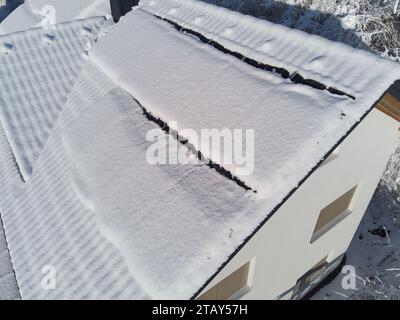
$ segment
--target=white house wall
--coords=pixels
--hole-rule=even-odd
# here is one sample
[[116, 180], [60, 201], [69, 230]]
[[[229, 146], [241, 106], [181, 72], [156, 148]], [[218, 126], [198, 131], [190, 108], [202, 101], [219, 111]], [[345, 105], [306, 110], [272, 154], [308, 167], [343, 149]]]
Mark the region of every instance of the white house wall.
[[[328, 162], [315, 171], [311, 176], [236, 255], [206, 288], [205, 292], [227, 276], [249, 261], [254, 260], [252, 289], [241, 298], [245, 299], [274, 299], [295, 285], [298, 279], [316, 264], [327, 256], [329, 263], [344, 253], [349, 245], [378, 184], [387, 163], [395, 147], [395, 143], [399, 136], [399, 123], [378, 110], [374, 109], [366, 118], [340, 146], [338, 157]], [[324, 235], [311, 244], [310, 242], [320, 211], [326, 206], [356, 185], [359, 186], [352, 203], [351, 208], [353, 212]]]

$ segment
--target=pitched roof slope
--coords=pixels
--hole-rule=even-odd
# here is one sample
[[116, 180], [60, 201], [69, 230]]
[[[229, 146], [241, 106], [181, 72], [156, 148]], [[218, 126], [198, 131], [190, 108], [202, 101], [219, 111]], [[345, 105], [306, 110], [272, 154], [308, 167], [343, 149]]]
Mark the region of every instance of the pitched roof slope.
[[16, 299], [20, 298], [19, 292], [17, 284], [11, 262], [6, 240], [2, 223], [0, 218], [0, 300], [11, 299]]
[[[356, 50], [349, 46], [337, 42], [333, 42], [319, 36], [306, 34], [306, 33], [264, 20], [242, 14], [196, 0], [140, 0], [140, 6], [143, 10], [172, 21], [185, 28], [196, 31], [232, 51], [240, 53], [261, 63], [280, 68], [284, 68], [292, 75], [297, 72], [305, 78], [314, 80], [326, 85], [346, 92], [360, 99], [366, 98], [365, 103], [371, 105], [370, 96], [387, 89], [393, 81], [399, 77], [397, 63], [389, 62], [363, 50]], [[376, 90], [369, 94], [370, 89]]]
[[111, 13], [109, 0], [68, 0], [67, 6], [65, 0], [30, 0], [28, 1], [21, 1], [22, 3], [1, 22], [0, 27], [0, 35], [8, 34], [20, 31], [28, 30], [37, 27], [49, 25], [53, 25], [74, 20], [79, 20], [99, 16], [105, 16]]
[[[178, 131], [208, 158], [220, 164], [242, 180], [261, 197], [269, 199], [273, 208], [300, 182], [372, 107], [382, 94], [400, 75], [400, 67], [396, 64], [351, 48], [347, 59], [355, 66], [345, 80], [355, 84], [351, 94], [355, 94], [355, 99], [301, 84], [296, 84], [276, 73], [259, 69], [229, 54], [223, 53], [210, 44], [203, 43], [183, 32], [178, 32], [173, 26], [138, 8], [115, 26], [91, 52], [92, 59], [118, 83], [139, 100], [148, 111], [165, 122], [177, 121]], [[203, 149], [200, 141], [191, 141], [191, 136], [185, 136], [184, 129], [194, 129], [200, 138], [202, 129], [232, 129], [238, 128], [254, 130], [255, 155], [253, 172], [242, 174], [241, 165], [219, 162], [221, 150]], [[298, 45], [294, 49], [305, 59], [301, 49], [310, 49], [300, 44], [309, 41], [309, 35], [296, 32]], [[236, 28], [247, 30], [253, 26], [253, 20], [243, 18]], [[326, 57], [330, 66], [343, 63], [333, 54]], [[329, 42], [331, 52], [339, 54], [342, 50], [342, 45]], [[293, 36], [287, 28], [288, 36], [281, 32], [282, 42]], [[322, 39], [312, 37], [311, 42], [316, 46], [319, 40], [325, 45]], [[371, 72], [365, 73], [363, 65], [369, 65]], [[362, 92], [356, 89], [363, 83]], [[344, 88], [341, 81], [336, 87]], [[321, 80], [323, 67], [317, 81]], [[148, 39], [149, 32], [153, 37]]]
[[[105, 93], [114, 87], [113, 82], [108, 80], [106, 76], [89, 64], [84, 67], [69, 101], [76, 107], [63, 116], [66, 111], [61, 112], [61, 117], [57, 122], [35, 165], [34, 175], [26, 182], [22, 182], [18, 174], [14, 157], [5, 134], [0, 134], [0, 175], [2, 183], [0, 185], [0, 207], [6, 233], [8, 245], [22, 299], [142, 299], [148, 297], [136, 282], [133, 276], [129, 271], [122, 255], [101, 233], [94, 214], [81, 189], [74, 187], [80, 176], [75, 177], [73, 169], [78, 170], [69, 160], [68, 154], [61, 134], [62, 128], [61, 123], [67, 123], [79, 115], [79, 110], [93, 104]], [[47, 290], [42, 286], [43, 268], [52, 267], [56, 272], [56, 290]]]
[[[164, 123], [178, 121], [178, 132], [184, 134], [184, 129], [193, 129], [200, 135], [202, 128], [247, 128], [255, 130], [255, 171], [250, 175], [239, 176], [258, 194], [249, 191], [240, 196], [239, 187], [227, 179], [219, 184], [217, 171], [195, 171], [191, 174], [172, 174], [169, 169], [154, 167], [147, 167], [143, 150], [144, 136], [134, 147], [128, 143], [122, 145], [119, 150], [131, 147], [131, 152], [121, 153], [108, 146], [118, 146], [118, 142], [104, 143], [109, 139], [102, 139], [97, 148], [119, 156], [108, 164], [105, 160], [103, 169], [89, 167], [92, 152], [79, 155], [84, 147], [70, 143], [70, 152], [86, 164], [82, 172], [91, 173], [83, 180], [92, 181], [85, 189], [95, 195], [94, 203], [100, 205], [97, 215], [102, 218], [109, 239], [118, 247], [143, 288], [153, 297], [189, 297], [229, 256], [244, 240], [300, 182], [370, 109], [383, 92], [399, 76], [399, 66], [367, 55], [365, 59], [380, 69], [370, 77], [385, 76], [383, 88], [368, 87], [364, 97], [354, 99], [292, 82], [276, 74], [255, 68], [188, 35], [180, 33], [170, 24], [155, 17], [141, 9], [136, 9], [108, 32], [91, 52], [92, 61], [141, 104], [145, 111]], [[121, 178], [117, 188], [103, 185], [98, 176], [112, 163], [120, 163], [124, 169], [114, 165], [112, 172]], [[241, 212], [236, 212], [234, 207], [227, 205], [232, 199], [239, 199]], [[116, 213], [118, 208], [133, 215], [119, 215], [107, 220], [111, 212]], [[200, 180], [202, 189], [190, 187], [190, 193], [184, 187]], [[206, 156], [207, 152], [187, 137], [190, 142]], [[138, 138], [145, 127], [130, 135]], [[224, 167], [233, 172], [237, 168], [221, 163]], [[334, 43], [331, 50], [340, 50]], [[137, 158], [131, 159], [129, 154], [136, 154]], [[196, 278], [190, 272], [197, 269]], [[219, 198], [218, 202], [214, 202], [216, 192]], [[230, 196], [226, 188], [235, 192]], [[174, 182], [173, 187], [165, 175]], [[125, 169], [132, 173], [125, 176]], [[141, 232], [139, 238], [134, 230]], [[179, 164], [175, 170], [182, 170]], [[211, 186], [218, 186], [216, 191]]]
[[[87, 61], [58, 117], [50, 118], [51, 130], [39, 156], [33, 164], [33, 176], [24, 184], [15, 171], [14, 149], [9, 146], [10, 135], [0, 134], [0, 191], [0, 203], [11, 254], [22, 298], [191, 298], [282, 201], [335, 145], [369, 110], [382, 93], [399, 76], [399, 66], [350, 49], [352, 64], [367, 63], [374, 71], [361, 77], [357, 72], [346, 80], [356, 81], [355, 87], [366, 89], [365, 95], [359, 95], [359, 90], [349, 91], [356, 99], [307, 85], [297, 84], [275, 71], [262, 70], [197, 38], [179, 31], [170, 23], [155, 17], [144, 7], [135, 10], [110, 29], [91, 50]], [[209, 165], [191, 166], [181, 164], [155, 165], [148, 161], [148, 155], [154, 145], [149, 133], [167, 143], [157, 151], [176, 150], [180, 154], [188, 154], [188, 147], [177, 142], [176, 136], [164, 133], [165, 124], [172, 120], [178, 121], [177, 133], [184, 135], [183, 129], [191, 129], [198, 133], [203, 129], [254, 129], [255, 167], [252, 173], [239, 178], [253, 190], [248, 190], [225, 173], [234, 172], [241, 166], [221, 163], [219, 169]], [[57, 290], [44, 290], [41, 285], [42, 267], [49, 264], [57, 269]], [[339, 55], [344, 47], [296, 32], [300, 38], [295, 47], [303, 50], [303, 41], [323, 44], [329, 43], [331, 50]], [[318, 66], [315, 81], [328, 80], [329, 85], [346, 90], [345, 82], [336, 82]], [[239, 35], [259, 24], [257, 20], [244, 18], [235, 25]], [[160, 10], [173, 2], [152, 0], [151, 9]], [[199, 151], [213, 159], [214, 153], [206, 151], [189, 136], [189, 142]], [[220, 21], [215, 20], [215, 30], [232, 15], [227, 11], [221, 11]], [[187, 1], [179, 1], [167, 11], [177, 15]], [[197, 17], [197, 4], [189, 0], [187, 10]], [[336, 64], [335, 56], [328, 56], [326, 65]], [[282, 29], [277, 44], [288, 39]], [[250, 47], [242, 53], [251, 56], [256, 50]], [[243, 39], [235, 38], [237, 49], [241, 47]], [[37, 126], [40, 135], [48, 127]], [[16, 83], [17, 92], [22, 88], [21, 83]], [[286, 28], [288, 38], [295, 37]], [[42, 45], [34, 41], [32, 49]], [[24, 117], [14, 122], [19, 126]], [[384, 80], [373, 85], [378, 77]], [[271, 27], [267, 22], [261, 30]]]
[[79, 75], [81, 69], [88, 57], [88, 52], [106, 23], [106, 19], [101, 17], [58, 24], [54, 27], [30, 29], [31, 30], [0, 36], [0, 96], [0, 119], [14, 153], [23, 179], [27, 181], [32, 173], [32, 168], [57, 118], [59, 113]]

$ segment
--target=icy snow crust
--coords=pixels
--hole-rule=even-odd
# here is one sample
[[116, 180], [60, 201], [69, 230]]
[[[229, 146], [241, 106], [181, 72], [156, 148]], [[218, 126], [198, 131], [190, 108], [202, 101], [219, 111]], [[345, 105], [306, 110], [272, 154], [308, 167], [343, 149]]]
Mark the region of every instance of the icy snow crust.
[[[33, 173], [24, 184], [17, 170], [23, 163], [12, 146], [16, 138], [8, 129], [32, 117], [22, 116], [12, 124], [9, 117], [3, 117], [0, 128], [0, 206], [11, 257], [22, 298], [137, 298], [190, 298], [218, 269], [280, 202], [368, 110], [384, 91], [400, 74], [397, 65], [358, 52], [350, 54], [354, 67], [367, 63], [371, 72], [349, 76], [363, 92], [352, 91], [358, 100], [338, 96], [301, 85], [297, 85], [272, 73], [258, 70], [187, 35], [179, 33], [169, 24], [140, 9], [136, 9], [117, 24], [90, 50], [90, 56], [57, 116], [48, 118], [49, 126], [30, 124], [38, 133], [51, 132], [33, 164]], [[146, 153], [150, 144], [146, 139], [147, 132], [158, 127], [146, 118], [139, 103], [147, 110], [164, 121], [177, 120], [181, 128], [249, 128], [255, 130], [255, 170], [252, 175], [240, 177], [258, 192], [246, 190], [209, 167], [176, 165], [152, 166], [146, 160]], [[57, 289], [45, 291], [42, 286], [42, 268], [47, 265], [53, 266], [57, 272]], [[252, 27], [256, 20], [245, 18], [235, 28], [244, 31]], [[11, 96], [18, 96], [24, 86], [21, 81], [9, 88]], [[216, 31], [231, 15], [226, 9], [214, 26]], [[344, 47], [328, 42], [330, 52], [339, 56]], [[297, 46], [312, 40], [306, 34], [296, 33], [301, 38]], [[33, 30], [26, 35], [26, 42], [42, 31]], [[45, 109], [37, 111], [36, 122], [45, 117]], [[39, 49], [45, 44], [32, 41], [31, 49]], [[170, 1], [153, 1], [153, 9], [164, 3], [168, 5]], [[13, 73], [22, 73], [17, 64], [11, 64]], [[329, 58], [329, 67], [342, 61]], [[322, 66], [315, 79], [322, 82]], [[76, 21], [64, 26], [74, 31]], [[178, 150], [186, 153], [186, 147], [179, 145]], [[197, 5], [193, 5], [193, 15], [197, 16]], [[343, 89], [343, 82], [332, 84]], [[51, 69], [43, 73], [50, 79]], [[179, 15], [179, 7], [170, 12]], [[64, 59], [81, 59], [72, 55]], [[41, 91], [46, 98], [50, 91]], [[181, 6], [192, 1], [180, 1]], [[254, 50], [248, 46], [247, 55]], [[178, 144], [172, 138], [169, 144]], [[68, 42], [62, 36], [60, 42]]]

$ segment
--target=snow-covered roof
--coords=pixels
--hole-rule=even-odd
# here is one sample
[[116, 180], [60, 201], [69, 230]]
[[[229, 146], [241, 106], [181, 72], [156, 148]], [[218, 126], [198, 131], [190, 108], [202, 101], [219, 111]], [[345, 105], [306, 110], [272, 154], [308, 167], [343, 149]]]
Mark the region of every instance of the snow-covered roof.
[[[333, 86], [351, 94], [355, 100], [347, 96], [341, 96], [300, 84], [295, 84], [277, 74], [258, 69], [229, 54], [222, 53], [209, 44], [205, 44], [183, 33], [178, 33], [173, 26], [159, 19], [154, 19], [144, 10], [140, 9], [110, 32], [91, 53], [93, 59], [123, 87], [140, 101], [152, 113], [166, 122], [177, 121], [180, 131], [191, 128], [199, 134], [203, 128], [254, 129], [255, 137], [255, 168], [252, 174], [239, 177], [251, 188], [264, 197], [271, 199], [271, 191], [280, 193], [278, 202], [294, 188], [305, 175], [304, 171], [309, 172], [374, 104], [382, 94], [400, 75], [398, 65], [360, 51], [345, 47], [351, 54], [346, 56], [346, 65], [350, 59], [355, 66], [346, 75], [349, 87], [339, 82]], [[312, 42], [313, 54], [309, 59], [313, 60], [326, 49], [324, 40], [295, 31], [296, 37], [303, 38], [292, 51], [297, 51], [298, 60], [307, 60], [301, 55], [309, 54], [310, 47], [307, 42]], [[330, 55], [326, 57], [330, 68], [338, 62], [342, 68], [343, 64], [339, 58], [344, 46], [330, 44]], [[253, 18], [244, 17], [236, 28], [251, 29]], [[330, 69], [323, 77], [324, 69], [320, 68], [318, 75], [311, 79], [321, 82], [330, 76]], [[293, 36], [290, 29], [280, 27], [283, 41]], [[199, 145], [194, 146], [208, 158], [213, 160], [212, 150], [200, 150]], [[219, 31], [219, 23], [226, 25], [222, 15], [213, 25]], [[371, 66], [371, 71], [365, 74], [364, 65]], [[234, 14], [221, 8], [228, 18]], [[150, 32], [153, 41], [145, 41]], [[177, 5], [174, 12], [177, 16], [180, 9]], [[266, 31], [273, 24], [265, 23]], [[232, 172], [238, 168], [228, 165]], [[135, 30], [134, 35], [126, 30]], [[279, 63], [272, 64], [282, 69]], [[254, 43], [264, 42], [260, 39]], [[355, 88], [350, 89], [351, 82]], [[128, 41], [134, 37], [136, 41]], [[200, 2], [202, 6], [210, 7]], [[300, 72], [300, 67], [295, 69]]]
[[10, 257], [4, 232], [2, 223], [0, 218], [0, 300], [9, 299], [18, 299], [20, 295], [18, 289], [14, 273], [12, 266]]
[[[341, 45], [191, 0], [144, 1], [116, 25], [108, 28], [89, 52], [89, 57], [83, 65], [88, 47], [105, 27], [105, 19], [93, 18], [57, 25], [51, 36], [41, 28], [5, 36], [1, 68], [13, 82], [1, 75], [0, 98], [0, 179], [5, 182], [0, 185], [0, 209], [22, 298], [190, 298], [207, 282], [257, 228], [276, 211], [277, 206], [293, 191], [368, 112], [383, 93], [400, 75], [399, 65]], [[235, 175], [240, 166], [219, 162], [214, 158], [216, 150], [206, 150], [185, 132], [218, 129], [254, 129], [254, 172]], [[152, 165], [146, 157], [153, 144], [147, 134], [172, 121], [177, 121], [176, 132], [190, 142], [181, 145], [172, 134], [164, 147], [186, 154], [190, 145], [213, 162], [200, 165]], [[45, 290], [42, 286], [43, 266], [53, 266], [57, 272], [57, 289]], [[158, 130], [158, 138], [167, 137], [165, 132]], [[93, 38], [87, 34], [89, 30], [96, 31]]]
[[[386, 90], [389, 82], [393, 81], [391, 69], [392, 64], [388, 63], [377, 56], [361, 50], [355, 50], [351, 47], [340, 43], [333, 42], [319, 36], [306, 34], [304, 32], [242, 14], [196, 0], [140, 0], [141, 8], [156, 15], [174, 22], [185, 28], [196, 31], [209, 39], [213, 40], [232, 51], [240, 53], [247, 57], [268, 65], [285, 69], [291, 74], [298, 73], [307, 79], [318, 81], [327, 86], [341, 90], [361, 99], [367, 94], [367, 89], [374, 87], [378, 92]], [[376, 66], [376, 68], [366, 68], [366, 66]], [[397, 67], [393, 71], [396, 75]]]
[[33, 164], [38, 156], [62, 108], [80, 73], [81, 69], [88, 57], [88, 51], [97, 38], [99, 32], [106, 23], [106, 18], [100, 17], [82, 20], [78, 20], [68, 23], [59, 23], [56, 27], [40, 28], [0, 36], [1, 49], [0, 54], [0, 97], [2, 125], [6, 133], [24, 179], [29, 179]]
[[2, 35], [31, 29], [35, 27], [40, 27], [44, 25], [51, 25], [98, 16], [103, 16], [110, 15], [111, 12], [109, 0], [68, 0], [68, 6], [65, 0], [30, 0], [24, 2], [13, 11], [0, 25], [0, 35]]

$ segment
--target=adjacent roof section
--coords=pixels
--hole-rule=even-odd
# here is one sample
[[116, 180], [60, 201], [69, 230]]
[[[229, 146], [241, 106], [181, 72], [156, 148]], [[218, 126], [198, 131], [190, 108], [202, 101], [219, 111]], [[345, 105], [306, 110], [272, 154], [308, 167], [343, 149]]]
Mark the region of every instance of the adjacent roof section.
[[27, 30], [35, 27], [39, 27], [47, 25], [53, 25], [74, 20], [84, 19], [90, 17], [110, 15], [111, 12], [109, 0], [68, 0], [68, 5], [66, 5], [66, 0], [30, 0], [24, 2], [5, 19], [0, 25], [0, 34], [7, 34], [19, 31]]
[[53, 27], [33, 29], [26, 31], [0, 36], [0, 100], [0, 120], [7, 135], [23, 178], [27, 180], [31, 174], [33, 165], [46, 141], [59, 113], [79, 75], [82, 67], [88, 56], [89, 49], [97, 39], [99, 33], [106, 24], [106, 20], [103, 16], [84, 20], [58, 24]]
[[[235, 12], [200, 1], [192, 0], [141, 0], [140, 5], [142, 9], [161, 17], [175, 22], [181, 26], [198, 32], [204, 36], [217, 42], [226, 48], [262, 63], [272, 66], [286, 69], [292, 75], [296, 72], [305, 78], [312, 79], [326, 85], [346, 92], [360, 99], [368, 95], [368, 90], [373, 88], [378, 92], [382, 92], [388, 88], [395, 77], [399, 78], [398, 67], [395, 63], [391, 63], [365, 51], [357, 50], [343, 44], [333, 42], [318, 36], [308, 35], [303, 32]], [[371, 105], [371, 101], [364, 101], [366, 103]]]

